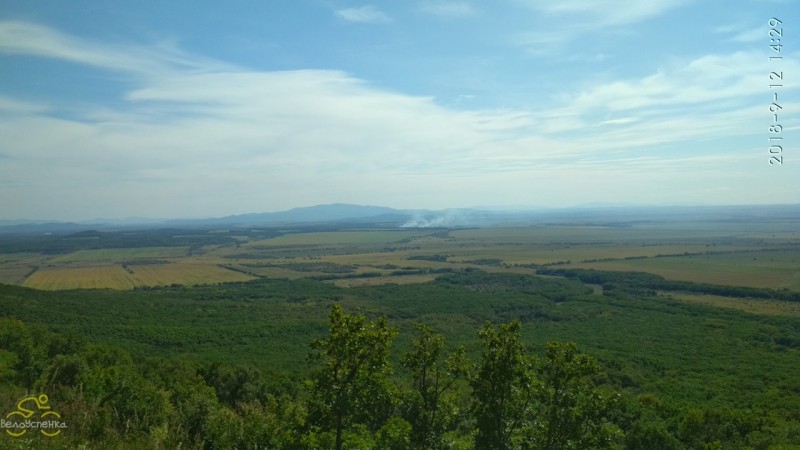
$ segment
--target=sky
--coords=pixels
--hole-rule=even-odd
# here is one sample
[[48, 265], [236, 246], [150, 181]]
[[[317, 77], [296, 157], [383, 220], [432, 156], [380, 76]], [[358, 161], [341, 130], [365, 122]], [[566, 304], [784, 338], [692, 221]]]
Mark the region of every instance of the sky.
[[[95, 218], [196, 218], [281, 210], [318, 204], [349, 203], [405, 208], [518, 207], [565, 207], [588, 204], [681, 205], [800, 203], [800, 149], [798, 101], [800, 86], [800, 18], [798, 1], [731, 0], [474, 0], [280, 0], [60, 1], [0, 0], [0, 220], [27, 219], [85, 220]], [[782, 164], [770, 163], [770, 144], [778, 145]]]

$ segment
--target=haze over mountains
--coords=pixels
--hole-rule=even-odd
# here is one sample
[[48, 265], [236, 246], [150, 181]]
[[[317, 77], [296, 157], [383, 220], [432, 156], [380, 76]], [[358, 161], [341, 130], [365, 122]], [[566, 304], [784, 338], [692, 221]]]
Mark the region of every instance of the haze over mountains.
[[566, 208], [514, 208], [502, 209], [466, 208], [435, 210], [413, 210], [376, 206], [337, 203], [295, 208], [286, 211], [244, 214], [202, 219], [150, 219], [146, 218], [100, 219], [79, 222], [10, 220], [0, 221], [0, 233], [68, 233], [90, 229], [102, 230], [128, 228], [163, 228], [270, 227], [307, 226], [403, 228], [509, 226], [518, 226], [553, 223], [613, 226], [624, 226], [651, 221], [668, 222], [696, 221], [701, 222], [758, 222], [767, 220], [782, 219], [787, 222], [800, 224], [800, 204], [784, 205], [702, 206], [659, 206], [589, 205]]

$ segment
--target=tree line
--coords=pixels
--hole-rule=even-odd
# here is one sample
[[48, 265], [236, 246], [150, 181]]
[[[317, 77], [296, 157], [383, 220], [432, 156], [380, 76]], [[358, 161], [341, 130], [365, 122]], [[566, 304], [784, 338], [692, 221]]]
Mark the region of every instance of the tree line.
[[577, 279], [585, 283], [602, 285], [605, 292], [621, 288], [625, 289], [646, 290], [679, 291], [739, 298], [750, 298], [769, 299], [800, 302], [800, 293], [786, 289], [757, 288], [745, 286], [737, 286], [719, 285], [686, 281], [668, 280], [661, 276], [645, 272], [624, 272], [604, 271], [592, 269], [551, 269], [539, 268], [536, 273], [543, 275], [560, 276], [570, 279]]

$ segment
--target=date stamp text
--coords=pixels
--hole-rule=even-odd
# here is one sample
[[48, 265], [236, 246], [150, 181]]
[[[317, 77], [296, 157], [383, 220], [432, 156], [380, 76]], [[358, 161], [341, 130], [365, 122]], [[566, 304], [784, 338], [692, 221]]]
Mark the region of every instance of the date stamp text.
[[784, 146], [782, 133], [783, 129], [780, 120], [782, 116], [781, 112], [783, 108], [779, 100], [779, 94], [780, 90], [784, 85], [784, 72], [781, 70], [783, 57], [782, 53], [783, 45], [781, 42], [783, 35], [783, 22], [777, 18], [772, 17], [768, 22], [769, 28], [768, 32], [770, 53], [769, 60], [771, 66], [769, 76], [770, 83], [769, 86], [772, 100], [769, 106], [769, 110], [771, 114], [771, 123], [768, 128], [769, 134], [768, 138], [769, 144], [769, 159], [768, 161], [770, 165], [783, 165], [783, 150]]

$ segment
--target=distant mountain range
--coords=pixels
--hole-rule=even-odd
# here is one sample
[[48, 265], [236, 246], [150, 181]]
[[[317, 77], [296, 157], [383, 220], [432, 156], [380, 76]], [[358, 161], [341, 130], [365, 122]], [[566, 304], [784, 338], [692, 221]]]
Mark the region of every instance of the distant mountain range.
[[555, 223], [566, 224], [587, 224], [609, 226], [624, 226], [651, 221], [754, 222], [779, 220], [800, 223], [800, 205], [700, 206], [645, 206], [589, 205], [567, 208], [503, 209], [475, 208], [432, 210], [395, 209], [387, 207], [336, 203], [296, 208], [279, 212], [246, 214], [204, 219], [178, 219], [164, 220], [135, 218], [119, 220], [98, 219], [86, 222], [0, 221], [0, 234], [63, 234], [91, 230], [110, 230], [156, 228], [229, 228], [330, 226], [338, 228], [355, 227], [406, 228], [508, 226]]
[[254, 213], [228, 216], [219, 218], [190, 220], [171, 220], [166, 223], [173, 224], [193, 225], [202, 224], [253, 225], [274, 224], [319, 223], [363, 221], [365, 218], [369, 221], [378, 221], [382, 218], [391, 222], [402, 222], [407, 216], [406, 212], [388, 207], [336, 203], [330, 204], [295, 208], [285, 211], [266, 213]]

